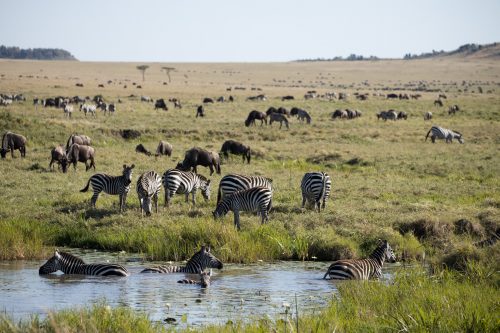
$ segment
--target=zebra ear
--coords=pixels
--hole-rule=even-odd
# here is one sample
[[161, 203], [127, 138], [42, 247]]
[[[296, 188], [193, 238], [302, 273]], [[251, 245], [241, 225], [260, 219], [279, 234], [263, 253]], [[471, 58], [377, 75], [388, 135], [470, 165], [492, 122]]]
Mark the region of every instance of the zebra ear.
[[212, 182], [211, 181], [209, 178], [207, 181], [207, 185], [208, 185]]
[[207, 251], [205, 252], [210, 252], [211, 248], [210, 249], [210, 244], [207, 248]]
[[206, 252], [206, 248], [204, 244], [203, 246], [202, 244], [200, 252], [201, 251], [202, 252]]
[[123, 166], [123, 170], [124, 169], [127, 167], [125, 163]]

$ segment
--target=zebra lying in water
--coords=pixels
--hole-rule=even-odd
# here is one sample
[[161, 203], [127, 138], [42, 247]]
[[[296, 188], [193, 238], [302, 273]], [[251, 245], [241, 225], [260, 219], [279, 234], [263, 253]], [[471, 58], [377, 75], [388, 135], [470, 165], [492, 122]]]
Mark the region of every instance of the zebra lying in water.
[[425, 139], [425, 142], [431, 133], [431, 137], [432, 143], [435, 143], [436, 138], [439, 139], [444, 139], [446, 143], [452, 143], [452, 139], [456, 139], [463, 145], [464, 141], [462, 137], [462, 134], [456, 131], [447, 129], [437, 126], [432, 126], [432, 127], [428, 132]]
[[373, 278], [380, 278], [382, 275], [382, 267], [386, 259], [390, 262], [395, 262], [396, 260], [394, 253], [392, 249], [386, 240], [380, 242], [380, 244], [367, 259], [351, 259], [339, 260], [332, 263], [323, 277], [325, 280], [328, 275], [330, 279], [337, 279], [341, 280], [352, 279], [367, 280]]
[[39, 274], [42, 275], [49, 274], [60, 270], [66, 274], [92, 275], [93, 276], [128, 276], [129, 273], [125, 267], [118, 264], [101, 263], [93, 264], [87, 264], [81, 259], [75, 256], [65, 252], [60, 252], [56, 250], [53, 257], [49, 259], [46, 263], [39, 268]]
[[210, 252], [210, 247], [201, 246], [201, 249], [190, 258], [185, 266], [168, 266], [162, 265], [142, 270], [141, 273], [179, 273], [200, 274], [207, 268], [212, 268], [223, 269], [223, 263], [212, 254]]
[[195, 284], [199, 285], [203, 288], [207, 288], [209, 287], [211, 282], [210, 280], [212, 273], [212, 271], [211, 268], [209, 272], [205, 272], [205, 271], [200, 273], [200, 281], [197, 281], [188, 279], [184, 279], [177, 281], [178, 283], [185, 284]]

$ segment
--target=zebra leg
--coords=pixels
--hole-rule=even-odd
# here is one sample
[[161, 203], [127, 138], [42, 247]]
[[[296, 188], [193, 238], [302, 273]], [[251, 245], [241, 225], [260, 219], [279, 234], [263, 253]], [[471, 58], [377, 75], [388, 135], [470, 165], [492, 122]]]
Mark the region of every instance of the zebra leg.
[[139, 202], [141, 215], [142, 217], [144, 216], [143, 207], [143, 199], [141, 198], [139, 198]]
[[94, 192], [94, 193], [91, 199], [91, 207], [95, 208], [96, 206], [96, 202], [98, 198], [99, 194], [99, 192], [95, 191]]
[[156, 214], [158, 214], [158, 193], [155, 193], [153, 196], [153, 200], [155, 207]]
[[188, 203], [189, 201], [189, 192], [186, 192], [185, 195], [185, 202]]
[[164, 207], [169, 207], [170, 201], [170, 190], [167, 188], [166, 187], [165, 194]]
[[239, 211], [237, 210], [232, 211], [234, 212], [234, 223], [237, 228], [237, 230], [241, 230], [240, 226], [240, 222]]
[[302, 195], [302, 199], [303, 197], [302, 204], [302, 210], [305, 206], [306, 200], [306, 197], [303, 193]]
[[196, 192], [196, 188], [193, 188], [192, 192], [191, 190], [192, 196], [192, 198], [193, 208], [196, 204], [196, 199], [195, 201]]
[[432, 143], [435, 143], [435, 139], [436, 137], [435, 136], [431, 136], [431, 139]]

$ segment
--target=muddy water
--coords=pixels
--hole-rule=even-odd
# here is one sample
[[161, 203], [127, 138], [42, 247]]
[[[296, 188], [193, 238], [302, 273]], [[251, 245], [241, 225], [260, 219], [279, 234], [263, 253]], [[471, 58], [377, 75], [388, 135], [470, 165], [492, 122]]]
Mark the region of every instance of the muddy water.
[[187, 285], [177, 284], [178, 280], [185, 278], [197, 279], [199, 277], [182, 274], [138, 274], [142, 269], [152, 264], [138, 262], [128, 255], [71, 249], [66, 251], [79, 256], [87, 262], [115, 262], [125, 265], [132, 275], [128, 277], [86, 277], [55, 274], [45, 277], [38, 275], [38, 268], [45, 261], [30, 261], [0, 262], [0, 310], [15, 319], [26, 318], [35, 313], [43, 316], [50, 310], [62, 309], [92, 304], [104, 300], [112, 306], [120, 305], [147, 312], [153, 321], [163, 321], [167, 318], [174, 318], [178, 324], [185, 318], [188, 325], [199, 325], [225, 323], [229, 320], [235, 322], [239, 320], [247, 321], [257, 317], [268, 316], [275, 318], [283, 313], [283, 301], [294, 306], [296, 294], [300, 313], [309, 313], [322, 310], [336, 292], [336, 282], [321, 280], [329, 263], [317, 262], [281, 262], [246, 265], [228, 264], [221, 271], [213, 270], [212, 285], [207, 289], [202, 289], [196, 285]]

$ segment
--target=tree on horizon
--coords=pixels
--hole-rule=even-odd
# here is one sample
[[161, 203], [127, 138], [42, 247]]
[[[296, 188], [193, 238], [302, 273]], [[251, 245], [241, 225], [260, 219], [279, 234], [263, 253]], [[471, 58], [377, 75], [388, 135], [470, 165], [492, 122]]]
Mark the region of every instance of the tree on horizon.
[[150, 67], [147, 65], [140, 65], [136, 67], [138, 70], [142, 72], [143, 81], [145, 81], [145, 74], [146, 70]]

